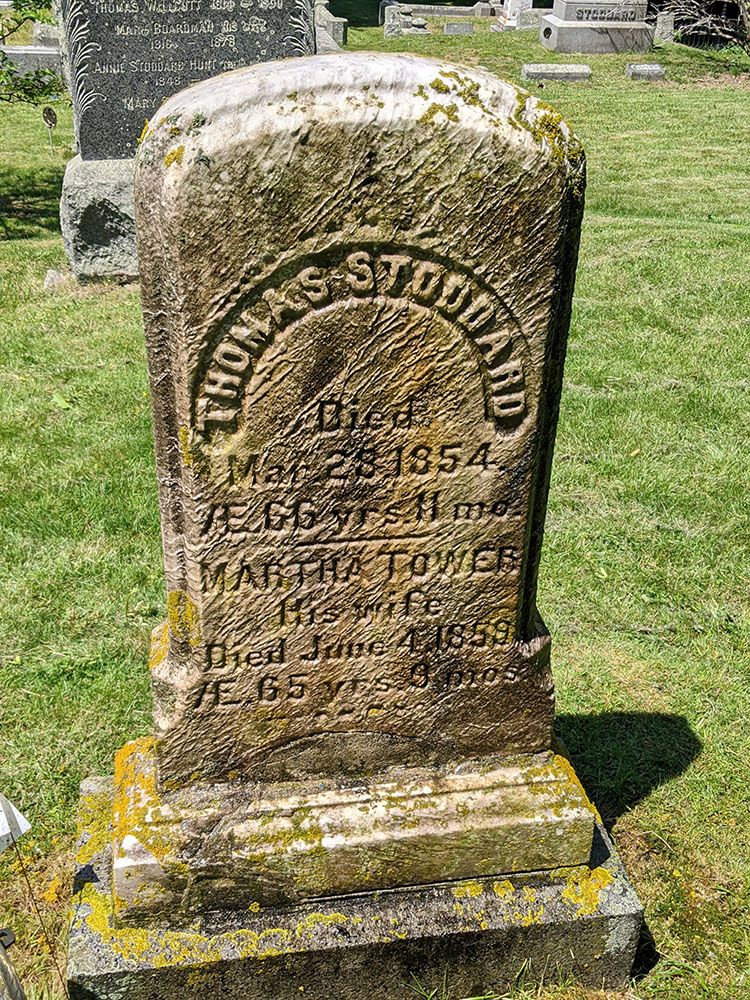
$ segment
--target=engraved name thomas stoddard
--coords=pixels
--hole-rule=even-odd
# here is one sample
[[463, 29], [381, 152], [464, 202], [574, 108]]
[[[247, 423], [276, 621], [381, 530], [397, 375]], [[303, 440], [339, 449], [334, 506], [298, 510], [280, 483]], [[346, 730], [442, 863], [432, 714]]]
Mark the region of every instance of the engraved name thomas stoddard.
[[[170, 100], [139, 151], [137, 195], [144, 305], [153, 395], [170, 620], [154, 639], [152, 666], [161, 777], [179, 784], [189, 776], [271, 778], [371, 772], [393, 764], [419, 764], [494, 753], [533, 752], [550, 747], [553, 710], [548, 638], [535, 608], [536, 580], [582, 205], [583, 157], [557, 114], [493, 78], [421, 60], [340, 56], [334, 80], [325, 57], [308, 60], [304, 74], [291, 63], [228, 74]], [[237, 89], [246, 86], [249, 99], [237, 104]]]

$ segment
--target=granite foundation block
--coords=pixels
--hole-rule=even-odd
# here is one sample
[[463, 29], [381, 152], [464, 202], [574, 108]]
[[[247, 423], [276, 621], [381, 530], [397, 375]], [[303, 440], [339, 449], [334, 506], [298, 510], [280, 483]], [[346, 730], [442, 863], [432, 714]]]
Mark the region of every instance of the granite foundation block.
[[654, 30], [653, 26], [625, 21], [610, 21], [594, 24], [565, 21], [555, 14], [543, 16], [540, 23], [540, 41], [543, 46], [553, 51], [565, 53], [582, 53], [605, 54], [619, 52], [645, 52], [650, 50], [653, 44]]
[[20, 72], [27, 73], [42, 70], [47, 70], [62, 75], [62, 59], [59, 46], [43, 45], [9, 46], [0, 46], [0, 50]]
[[314, 900], [293, 907], [261, 907], [258, 903], [228, 918], [206, 913], [187, 929], [118, 927], [115, 921], [110, 883], [112, 786], [105, 778], [84, 782], [68, 970], [71, 1000], [158, 1000], [177, 994], [184, 1000], [201, 1000], [209, 995], [234, 996], [249, 1000], [332, 1000], [399, 1000], [414, 995], [409, 987], [416, 979], [429, 989], [437, 988], [444, 978], [460, 996], [507, 988], [522, 968], [536, 981], [571, 975], [592, 988], [616, 989], [627, 982], [641, 928], [642, 909], [604, 828], [598, 823], [589, 864], [585, 867], [469, 880]]
[[110, 278], [125, 281], [138, 278], [138, 263], [135, 236], [133, 185], [133, 161], [126, 159], [104, 160], [82, 160], [79, 155], [68, 161], [63, 181], [60, 209], [61, 226], [65, 249], [73, 274], [81, 282]]

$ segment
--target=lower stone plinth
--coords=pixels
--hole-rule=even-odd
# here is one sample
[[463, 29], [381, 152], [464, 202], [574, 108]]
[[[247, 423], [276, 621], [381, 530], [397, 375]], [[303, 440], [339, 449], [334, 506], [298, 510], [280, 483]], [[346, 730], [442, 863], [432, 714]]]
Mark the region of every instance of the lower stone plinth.
[[122, 281], [135, 280], [139, 274], [135, 235], [133, 181], [133, 161], [129, 159], [105, 160], [83, 160], [77, 155], [68, 162], [64, 175], [60, 206], [61, 226], [65, 250], [74, 276], [81, 282], [93, 281], [108, 278]]
[[469, 880], [314, 900], [294, 907], [250, 907], [241, 913], [197, 916], [189, 929], [118, 927], [115, 922], [111, 883], [112, 783], [94, 781], [83, 787], [81, 833], [69, 949], [68, 975], [71, 1000], [164, 1000], [178, 995], [181, 1000], [201, 1000], [212, 995], [245, 1000], [289, 1000], [303, 996], [308, 1000], [408, 1000], [415, 979], [431, 990], [446, 980], [457, 996], [472, 996], [508, 987], [522, 968], [538, 982], [571, 975], [590, 987], [617, 988], [625, 983], [631, 970], [643, 912], [605, 830], [598, 824], [588, 867]]
[[246, 911], [251, 903], [267, 906], [298, 903], [312, 899], [476, 877], [489, 873], [552, 869], [584, 865], [590, 857], [596, 815], [566, 758], [552, 752], [496, 758], [466, 759], [455, 765], [397, 769], [352, 781], [315, 780], [259, 784], [205, 783], [165, 792], [158, 779], [156, 741], [149, 738], [129, 743], [115, 755], [114, 810], [114, 891], [117, 921], [135, 925], [189, 922], [195, 912], [222, 910]]

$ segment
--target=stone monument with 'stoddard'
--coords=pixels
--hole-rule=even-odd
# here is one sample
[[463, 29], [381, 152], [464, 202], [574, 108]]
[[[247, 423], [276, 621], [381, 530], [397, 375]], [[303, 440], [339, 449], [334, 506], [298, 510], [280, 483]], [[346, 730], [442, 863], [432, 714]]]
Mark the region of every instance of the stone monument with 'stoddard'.
[[138, 277], [133, 200], [133, 157], [146, 122], [154, 116], [165, 99], [190, 84], [248, 64], [290, 56], [311, 54], [315, 49], [313, 0], [61, 0], [60, 13], [63, 27], [67, 77], [72, 96], [77, 154], [66, 167], [61, 200], [61, 225], [66, 252], [74, 275], [82, 281], [106, 277], [127, 279]]
[[598, 53], [602, 54], [627, 51], [645, 52], [653, 48], [654, 26], [646, 23], [647, 5], [646, 0], [604, 0], [595, 4], [584, 0], [555, 0], [552, 12], [543, 16], [540, 22], [540, 43], [550, 50], [566, 53]]
[[444, 977], [463, 996], [505, 986], [524, 968], [538, 978], [572, 974], [592, 985], [618, 986], [629, 976], [642, 910], [572, 767], [554, 744], [550, 640], [536, 608], [536, 584], [583, 203], [584, 152], [557, 113], [490, 75], [413, 57], [340, 54], [256, 66], [197, 85], [169, 100], [149, 127], [137, 155], [136, 204], [162, 518], [168, 621], [154, 633], [150, 660], [156, 733], [117, 752], [114, 781], [89, 781], [83, 789], [69, 972], [73, 1000], [240, 997], [250, 1000], [405, 998], [413, 976], [433, 989]]

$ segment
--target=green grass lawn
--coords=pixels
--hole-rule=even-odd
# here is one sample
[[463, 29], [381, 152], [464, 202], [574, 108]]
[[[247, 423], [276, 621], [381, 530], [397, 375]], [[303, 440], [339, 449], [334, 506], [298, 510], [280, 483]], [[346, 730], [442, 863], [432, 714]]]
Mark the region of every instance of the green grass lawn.
[[[589, 791], [611, 827], [642, 900], [660, 961], [632, 986], [633, 998], [740, 1000], [750, 996], [750, 793], [748, 787], [750, 684], [748, 611], [750, 439], [750, 155], [750, 63], [745, 57], [666, 46], [654, 54], [667, 68], [669, 83], [637, 84], [622, 76], [628, 56], [590, 57], [595, 79], [588, 85], [546, 85], [542, 95], [572, 122], [587, 149], [589, 168], [586, 213], [541, 576], [540, 607], [553, 634], [561, 734]], [[61, 957], [77, 787], [82, 776], [110, 772], [113, 749], [150, 728], [146, 659], [149, 632], [164, 614], [158, 516], [138, 289], [101, 287], [44, 292], [45, 271], [65, 265], [56, 211], [70, 125], [69, 107], [62, 106], [53, 152], [38, 108], [0, 108], [0, 601], [0, 787], [34, 821], [34, 836], [25, 842], [26, 866]], [[571, 61], [542, 51], [533, 32], [492, 34], [478, 21], [475, 36], [384, 39], [377, 28], [351, 30], [351, 49], [409, 50], [478, 65], [517, 81], [523, 61]], [[22, 941], [14, 953], [33, 1000], [61, 995], [16, 859], [0, 859], [0, 926], [12, 925]], [[561, 985], [541, 995], [570, 999], [588, 994]]]

